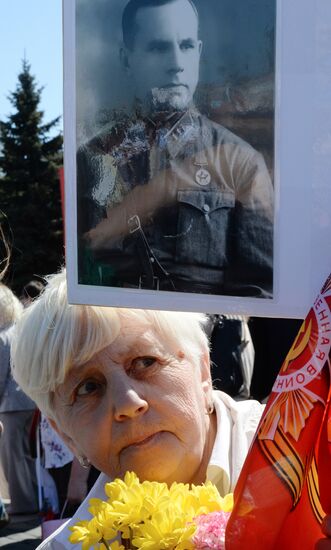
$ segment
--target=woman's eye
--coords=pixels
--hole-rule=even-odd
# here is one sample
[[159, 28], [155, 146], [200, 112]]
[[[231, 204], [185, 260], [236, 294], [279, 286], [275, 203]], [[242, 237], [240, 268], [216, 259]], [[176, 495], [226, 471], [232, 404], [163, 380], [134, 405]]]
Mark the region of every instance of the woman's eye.
[[132, 368], [136, 371], [141, 371], [145, 370], [157, 362], [157, 360], [155, 357], [151, 357], [147, 356], [148, 357], [139, 357], [134, 359], [131, 364]]
[[93, 394], [96, 392], [100, 389], [100, 383], [96, 381], [92, 380], [88, 380], [84, 382], [77, 388], [76, 393], [77, 396], [84, 396], [88, 395]]

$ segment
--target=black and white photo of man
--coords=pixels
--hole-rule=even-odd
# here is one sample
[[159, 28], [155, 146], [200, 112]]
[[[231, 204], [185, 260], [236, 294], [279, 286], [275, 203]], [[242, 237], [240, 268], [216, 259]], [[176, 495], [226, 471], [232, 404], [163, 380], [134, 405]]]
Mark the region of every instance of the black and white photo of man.
[[133, 100], [130, 108], [105, 123], [101, 129], [78, 148], [77, 171], [79, 256], [79, 282], [87, 284], [266, 298], [273, 297], [273, 188], [268, 168], [261, 153], [240, 137], [201, 112], [195, 102], [203, 48], [197, 8], [191, 0], [128, 0], [122, 14], [122, 41], [118, 49], [126, 84], [132, 91]]

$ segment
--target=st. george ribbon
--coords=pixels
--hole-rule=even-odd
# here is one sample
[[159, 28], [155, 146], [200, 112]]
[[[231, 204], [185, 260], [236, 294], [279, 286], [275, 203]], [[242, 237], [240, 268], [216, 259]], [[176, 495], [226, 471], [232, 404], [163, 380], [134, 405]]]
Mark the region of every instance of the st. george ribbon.
[[289, 549], [312, 550], [319, 539], [323, 538], [321, 523], [326, 513], [331, 515], [331, 420], [330, 387], [331, 311], [331, 275], [329, 277], [306, 317], [277, 377], [234, 492], [234, 508], [227, 526], [225, 544], [226, 550], [238, 550], [244, 548], [253, 548], [257, 550]]

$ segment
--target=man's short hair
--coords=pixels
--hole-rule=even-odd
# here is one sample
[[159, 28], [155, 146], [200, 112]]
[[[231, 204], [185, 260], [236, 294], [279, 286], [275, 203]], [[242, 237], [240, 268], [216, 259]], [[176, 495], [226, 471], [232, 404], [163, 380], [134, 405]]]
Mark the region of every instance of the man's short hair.
[[[155, 7], [160, 6], [171, 3], [178, 0], [129, 0], [124, 9], [122, 17], [122, 26], [123, 40], [124, 44], [128, 49], [133, 50], [135, 35], [137, 31], [136, 20], [136, 15], [139, 9], [147, 7]], [[196, 6], [192, 0], [186, 0], [192, 7], [198, 20], [198, 14]]]

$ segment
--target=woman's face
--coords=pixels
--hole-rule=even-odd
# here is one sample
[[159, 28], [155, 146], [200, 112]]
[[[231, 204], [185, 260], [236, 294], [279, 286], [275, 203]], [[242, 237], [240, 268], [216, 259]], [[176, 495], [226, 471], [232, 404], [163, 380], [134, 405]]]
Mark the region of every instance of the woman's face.
[[180, 349], [171, 352], [166, 341], [162, 341], [152, 329], [139, 328], [131, 321], [122, 325], [121, 333], [113, 343], [95, 356], [83, 366], [72, 368], [65, 381], [56, 391], [54, 402], [55, 427], [77, 456], [86, 456], [93, 465], [113, 478], [122, 477], [127, 470], [135, 471], [141, 480], [148, 479], [170, 483], [176, 481], [199, 483], [203, 482], [215, 435], [214, 421], [205, 412], [211, 400], [211, 387], [208, 354], [201, 360], [201, 368], [193, 365]]

